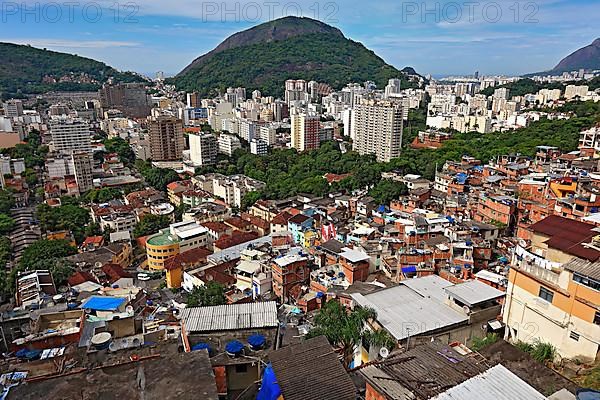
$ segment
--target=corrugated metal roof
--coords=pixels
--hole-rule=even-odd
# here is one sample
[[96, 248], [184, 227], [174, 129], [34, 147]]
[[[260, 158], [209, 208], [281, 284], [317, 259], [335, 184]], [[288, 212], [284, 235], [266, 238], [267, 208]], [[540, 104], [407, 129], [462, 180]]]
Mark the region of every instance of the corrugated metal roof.
[[462, 383], [431, 399], [433, 400], [546, 400], [547, 398], [502, 365], [499, 364], [480, 374]]
[[276, 304], [273, 300], [269, 302], [263, 302], [202, 307], [185, 308], [181, 314], [181, 320], [185, 325], [185, 329], [189, 332], [197, 332], [216, 331], [275, 327], [278, 325]]
[[453, 286], [453, 284], [437, 275], [431, 275], [413, 279], [408, 279], [401, 282], [400, 283], [407, 286], [419, 294], [424, 297], [429, 297], [440, 302], [444, 302], [447, 297], [447, 295], [443, 288], [445, 288]]
[[334, 400], [356, 400], [356, 389], [351, 379], [324, 335], [289, 346], [286, 346], [269, 354], [269, 358], [272, 364], [283, 397], [287, 400], [319, 400], [323, 399]]
[[505, 295], [505, 293], [482, 282], [477, 280], [470, 280], [444, 289], [451, 297], [469, 306], [476, 305], [483, 302], [501, 297]]
[[596, 280], [600, 280], [600, 261], [592, 262], [588, 261], [584, 259], [576, 258], [564, 264], [564, 268], [568, 270], [591, 278]]
[[359, 370], [371, 384], [375, 386], [379, 393], [384, 393], [389, 398], [396, 400], [414, 400], [415, 396], [411, 391], [406, 388], [389, 375], [382, 370], [373, 365], [371, 365]]
[[351, 294], [352, 298], [362, 307], [369, 307], [377, 311], [377, 321], [392, 335], [398, 340], [402, 340], [408, 337], [426, 333], [438, 329], [468, 322], [468, 317], [455, 311], [450, 307], [431, 298], [423, 297], [404, 284], [365, 295], [359, 294]]

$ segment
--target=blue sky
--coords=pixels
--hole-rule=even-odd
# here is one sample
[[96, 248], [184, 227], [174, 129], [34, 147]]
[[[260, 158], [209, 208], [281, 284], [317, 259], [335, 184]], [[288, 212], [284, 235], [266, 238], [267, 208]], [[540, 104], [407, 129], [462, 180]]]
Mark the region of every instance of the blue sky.
[[[69, 0], [48, 1], [20, 0], [15, 2], [2, 1], [0, 12], [0, 41], [19, 43], [82, 55], [103, 61], [117, 68], [147, 73], [162, 71], [169, 74], [178, 72], [196, 57], [210, 50], [231, 34], [266, 20], [288, 15], [315, 17], [341, 29], [348, 38], [360, 41], [396, 67], [412, 66], [422, 74], [449, 74], [472, 73], [477, 70], [482, 74], [517, 74], [540, 71], [553, 67], [562, 57], [600, 37], [600, 0], [543, 0], [535, 2], [507, 0], [485, 1], [438, 1], [349, 0], [341, 1], [295, 0], [218, 1], [184, 0], [99, 0], [91, 1]], [[114, 12], [118, 3], [119, 13]]]

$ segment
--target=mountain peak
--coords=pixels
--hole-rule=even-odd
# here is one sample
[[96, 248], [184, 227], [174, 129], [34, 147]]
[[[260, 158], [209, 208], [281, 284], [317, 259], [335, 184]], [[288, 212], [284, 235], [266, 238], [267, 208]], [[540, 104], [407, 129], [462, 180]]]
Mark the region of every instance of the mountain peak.
[[560, 61], [552, 71], [553, 72], [562, 72], [583, 69], [600, 69], [600, 38], [596, 38], [591, 44], [581, 48], [572, 53]]
[[285, 16], [281, 18], [269, 21], [258, 25], [243, 31], [237, 32], [226, 39], [211, 51], [197, 58], [178, 75], [186, 74], [193, 68], [201, 64], [217, 54], [233, 48], [288, 39], [294, 37], [311, 34], [325, 34], [335, 37], [345, 38], [343, 34], [339, 29], [317, 20], [306, 17]]
[[339, 29], [313, 19], [297, 17], [285, 17], [258, 25], [254, 27], [234, 34], [226, 39], [213, 50], [199, 57], [175, 77], [173, 81], [180, 89], [198, 91], [205, 95], [233, 86], [243, 86], [250, 90], [258, 89], [273, 96], [282, 96], [286, 79], [306, 79], [329, 84], [334, 88], [339, 88], [350, 82], [362, 82], [373, 79], [377, 85], [384, 86], [390, 78], [403, 79], [404, 87], [415, 86], [408, 77], [414, 70], [400, 71], [387, 63], [373, 52], [360, 43], [347, 39]]

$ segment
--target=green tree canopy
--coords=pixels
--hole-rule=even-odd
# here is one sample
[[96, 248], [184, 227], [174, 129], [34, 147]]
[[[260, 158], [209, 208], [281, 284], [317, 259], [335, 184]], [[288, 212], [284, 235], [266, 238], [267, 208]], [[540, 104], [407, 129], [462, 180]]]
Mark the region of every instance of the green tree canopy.
[[133, 232], [133, 236], [137, 238], [156, 233], [161, 229], [168, 227], [170, 225], [171, 221], [168, 216], [162, 215], [147, 214], [142, 217], [139, 223], [135, 227]]
[[87, 209], [72, 204], [62, 205], [58, 207], [51, 207], [45, 203], [38, 206], [37, 210], [37, 214], [42, 230], [49, 232], [64, 230], [71, 231], [78, 243], [82, 242], [85, 237], [84, 233], [86, 225], [90, 223], [91, 218]]
[[10, 217], [6, 214], [0, 213], [0, 235], [7, 235], [14, 229], [15, 225], [15, 221]]
[[359, 307], [352, 310], [348, 310], [337, 301], [330, 301], [315, 315], [314, 322], [315, 327], [309, 332], [308, 336], [312, 337], [324, 335], [333, 347], [339, 349], [346, 363], [349, 362], [356, 346], [360, 344], [362, 339], [365, 335], [364, 327], [366, 322], [376, 318], [376, 313], [373, 309]]
[[379, 204], [388, 205], [391, 201], [399, 198], [399, 197], [408, 193], [408, 189], [405, 184], [391, 180], [387, 179], [382, 179], [370, 190], [369, 195]]
[[203, 286], [195, 287], [187, 296], [187, 307], [209, 306], [213, 306], [226, 304], [226, 300], [224, 287], [216, 282], [212, 281]]

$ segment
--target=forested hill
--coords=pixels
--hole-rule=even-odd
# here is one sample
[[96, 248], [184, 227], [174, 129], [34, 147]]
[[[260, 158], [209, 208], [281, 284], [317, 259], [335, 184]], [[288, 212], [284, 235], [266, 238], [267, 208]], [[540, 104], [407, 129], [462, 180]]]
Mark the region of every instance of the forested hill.
[[346, 38], [338, 29], [308, 18], [288, 17], [269, 22], [231, 36], [212, 51], [198, 58], [172, 80], [180, 89], [199, 91], [203, 96], [230, 87], [242, 86], [249, 90], [258, 89], [269, 95], [282, 96], [285, 79], [296, 79], [313, 80], [329, 84], [337, 90], [350, 82], [363, 82], [371, 79], [380, 87], [384, 87], [390, 78], [401, 78], [405, 87], [414, 86], [408, 79], [407, 74], [388, 64], [373, 52], [360, 43]]
[[75, 55], [40, 49], [26, 45], [20, 45], [9, 43], [0, 43], [0, 90], [3, 98], [18, 97], [27, 94], [36, 94], [51, 91], [76, 91], [97, 90], [102, 83], [106, 82], [108, 78], [113, 77], [115, 81], [124, 82], [132, 82], [144, 80], [139, 76], [129, 72], [121, 72], [101, 62]]

